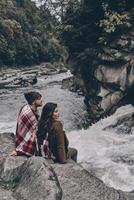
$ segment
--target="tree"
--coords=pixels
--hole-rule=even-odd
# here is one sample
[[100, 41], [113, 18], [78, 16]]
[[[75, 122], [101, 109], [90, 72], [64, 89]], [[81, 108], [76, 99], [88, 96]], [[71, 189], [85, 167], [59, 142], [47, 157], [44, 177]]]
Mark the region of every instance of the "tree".
[[45, 6], [51, 13], [53, 15], [61, 22], [63, 21], [65, 12], [66, 12], [66, 9], [68, 5], [70, 2], [74, 2], [75, 4], [75, 0], [74, 1], [70, 0], [39, 0], [40, 4]]
[[56, 37], [56, 33], [55, 29], [57, 22], [56, 18], [50, 12], [46, 6], [44, 5], [39, 8], [35, 5], [35, 3], [30, 0], [1, 0], [0, 3], [0, 46], [0, 63], [11, 65], [15, 64], [24, 65], [30, 65], [36, 63], [43, 62], [47, 61], [48, 62], [58, 61], [62, 57], [60, 47], [55, 45], [52, 41], [52, 38]]

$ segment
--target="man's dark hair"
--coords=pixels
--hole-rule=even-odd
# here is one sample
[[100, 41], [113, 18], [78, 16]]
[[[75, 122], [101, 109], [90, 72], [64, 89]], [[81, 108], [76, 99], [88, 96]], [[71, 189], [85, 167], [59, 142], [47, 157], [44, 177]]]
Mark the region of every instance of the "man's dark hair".
[[24, 93], [24, 95], [28, 103], [28, 104], [32, 105], [33, 101], [34, 101], [42, 97], [42, 95], [38, 92], [26, 92], [28, 93]]

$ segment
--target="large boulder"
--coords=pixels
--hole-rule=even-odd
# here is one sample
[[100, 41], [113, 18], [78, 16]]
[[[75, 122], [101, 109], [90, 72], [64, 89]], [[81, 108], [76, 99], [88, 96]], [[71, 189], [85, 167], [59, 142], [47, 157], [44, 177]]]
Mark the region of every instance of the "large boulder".
[[42, 200], [46, 199], [47, 200], [57, 200], [61, 199], [62, 195], [62, 192], [57, 178], [54, 172], [52, 167], [43, 159], [45, 158], [37, 157], [33, 157], [29, 159], [19, 168], [18, 179], [19, 179], [19, 183], [15, 189], [14, 196], [18, 198], [16, 199], [22, 199], [35, 200], [39, 199]]
[[116, 190], [112, 188], [107, 187], [102, 181], [92, 175], [84, 169], [79, 165], [78, 165], [75, 163], [71, 162], [63, 166], [58, 164], [53, 165], [53, 167], [57, 175], [61, 186], [62, 186], [63, 194], [63, 200], [111, 200], [133, 200], [134, 198], [134, 193], [126, 193], [119, 190]]
[[28, 158], [21, 156], [20, 158], [19, 156], [15, 157], [9, 156], [9, 152], [14, 148], [14, 135], [11, 133], [0, 133], [0, 148], [2, 151], [0, 159], [0, 200], [38, 200], [61, 200], [59, 199], [68, 200], [72, 199], [75, 200], [129, 200], [134, 200], [134, 192], [129, 193], [116, 190], [107, 186], [100, 180], [88, 172], [79, 165], [71, 160], [69, 160], [67, 164], [50, 164], [42, 157], [34, 157]]
[[10, 153], [14, 148], [14, 135], [11, 133], [3, 133], [5, 134], [0, 134], [0, 147], [1, 151], [0, 164], [0, 194], [1, 200], [7, 199], [16, 200], [38, 200], [36, 199], [44, 200], [42, 199], [51, 200], [60, 200], [62, 196], [62, 191], [60, 186], [56, 175], [53, 169], [43, 157], [36, 157], [34, 156], [30, 158], [29, 159], [24, 156], [19, 157], [21, 156], [14, 157], [9, 155]]

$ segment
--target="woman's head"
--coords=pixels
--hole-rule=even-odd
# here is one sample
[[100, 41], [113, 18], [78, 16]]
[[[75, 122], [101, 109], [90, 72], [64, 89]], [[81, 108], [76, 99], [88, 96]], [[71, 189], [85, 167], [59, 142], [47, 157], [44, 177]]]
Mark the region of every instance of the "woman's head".
[[40, 141], [41, 144], [42, 142], [42, 141], [47, 131], [49, 131], [51, 129], [51, 125], [54, 118], [55, 120], [55, 114], [57, 117], [57, 105], [58, 104], [54, 103], [48, 102], [50, 103], [46, 103], [43, 108], [42, 111], [40, 120], [38, 126], [38, 132], [37, 136], [39, 141]]
[[53, 118], [53, 115], [54, 113], [57, 108], [57, 104], [55, 103], [49, 102], [45, 104], [42, 110], [41, 119], [45, 121], [50, 120], [54, 119]]

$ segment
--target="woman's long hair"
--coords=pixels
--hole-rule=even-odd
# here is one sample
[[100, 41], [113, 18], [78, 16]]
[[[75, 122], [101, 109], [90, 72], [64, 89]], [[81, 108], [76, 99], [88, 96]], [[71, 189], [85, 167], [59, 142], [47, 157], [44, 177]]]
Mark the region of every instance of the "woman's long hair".
[[37, 137], [40, 145], [41, 143], [42, 145], [44, 138], [45, 140], [45, 136], [48, 131], [49, 133], [50, 128], [51, 130], [52, 120], [52, 116], [54, 111], [57, 106], [57, 104], [49, 102], [50, 103], [46, 103], [43, 108], [42, 110], [41, 117], [38, 124], [38, 128]]

